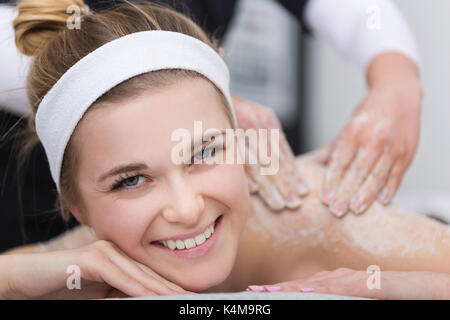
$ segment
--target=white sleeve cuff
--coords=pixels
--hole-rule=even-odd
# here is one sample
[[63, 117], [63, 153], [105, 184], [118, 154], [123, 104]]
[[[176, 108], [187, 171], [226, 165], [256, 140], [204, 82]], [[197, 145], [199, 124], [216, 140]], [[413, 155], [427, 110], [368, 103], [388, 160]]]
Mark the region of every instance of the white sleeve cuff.
[[407, 56], [420, 66], [420, 58], [413, 35], [408, 25], [400, 12], [391, 0], [310, 0], [305, 7], [305, 22], [314, 33], [331, 43], [336, 50], [346, 59], [358, 65], [365, 72], [373, 58], [382, 52], [393, 51], [401, 53]]
[[31, 65], [32, 57], [27, 56], [20, 53], [15, 44], [13, 22], [18, 13], [14, 6], [0, 5], [0, 83], [0, 108], [1, 108], [18, 115], [27, 115], [31, 114], [31, 109], [26, 92], [26, 79]]

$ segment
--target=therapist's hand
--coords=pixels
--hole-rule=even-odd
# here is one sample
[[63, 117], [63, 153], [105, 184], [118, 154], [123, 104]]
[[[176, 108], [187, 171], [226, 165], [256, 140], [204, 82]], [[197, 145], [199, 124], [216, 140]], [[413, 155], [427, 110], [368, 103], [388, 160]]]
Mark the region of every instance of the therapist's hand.
[[398, 189], [405, 173], [412, 161], [418, 144], [420, 127], [422, 96], [423, 95], [417, 68], [413, 62], [401, 54], [386, 53], [376, 57], [369, 67], [368, 76], [369, 91], [334, 144], [334, 149], [331, 154], [322, 187], [321, 199], [337, 217], [345, 215], [349, 210], [356, 214], [364, 212], [376, 198], [381, 204], [388, 205]]
[[[305, 196], [309, 191], [308, 186], [297, 172], [295, 164], [295, 157], [286, 139], [280, 124], [274, 112], [270, 109], [242, 99], [233, 96], [233, 102], [239, 127], [244, 130], [251, 129], [268, 129], [267, 137], [270, 151], [270, 129], [279, 129], [279, 167], [277, 173], [273, 175], [262, 175], [260, 172], [261, 165], [257, 164], [249, 164], [247, 158], [245, 168], [247, 173], [249, 190], [252, 193], [257, 193], [259, 196], [270, 209], [277, 211], [287, 208], [294, 209], [300, 207], [302, 202], [301, 197]], [[252, 151], [248, 146], [247, 142], [247, 148], [251, 153]]]
[[[115, 245], [111, 241], [99, 240], [91, 244], [80, 248], [41, 253], [17, 254], [0, 255], [0, 298], [13, 299], [95, 299], [130, 296], [135, 297], [140, 296], [175, 295], [191, 293], [163, 278], [152, 270], [127, 256]], [[80, 288], [69, 289], [67, 283], [76, 284], [75, 276], [78, 272], [80, 279]], [[69, 266], [75, 266], [80, 269], [68, 269]]]

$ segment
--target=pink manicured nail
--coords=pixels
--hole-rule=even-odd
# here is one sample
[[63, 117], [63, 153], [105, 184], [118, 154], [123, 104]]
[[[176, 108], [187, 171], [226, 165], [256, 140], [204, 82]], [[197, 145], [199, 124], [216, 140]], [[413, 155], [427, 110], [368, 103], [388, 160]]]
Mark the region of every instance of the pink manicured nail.
[[350, 205], [351, 210], [356, 214], [358, 214], [362, 212], [365, 208], [365, 204], [359, 199], [353, 199]]
[[337, 199], [333, 201], [333, 202], [330, 209], [332, 213], [334, 213], [337, 217], [341, 217], [342, 216], [346, 213], [348, 209], [346, 204], [344, 201]]
[[248, 182], [249, 192], [254, 192], [258, 191], [258, 185], [252, 181], [249, 180]]
[[291, 194], [290, 192], [286, 198], [286, 204], [288, 208], [293, 209], [298, 208], [302, 203], [301, 199], [294, 193], [292, 192]]
[[276, 188], [276, 187], [273, 186], [269, 191], [268, 198], [267, 196], [266, 200], [272, 209], [276, 210], [280, 210], [284, 208], [285, 206], [285, 202], [281, 195]]
[[270, 208], [270, 209], [275, 210], [282, 210], [284, 207], [284, 203], [281, 203], [276, 200], [275, 200], [271, 198], [266, 198], [265, 200]]
[[250, 291], [258, 292], [262, 292], [264, 291], [264, 287], [262, 286], [255, 285], [251, 285], [247, 287], [249, 288], [247, 289], [250, 289]]
[[383, 205], [387, 205], [390, 201], [389, 193], [385, 188], [378, 197], [378, 201], [382, 203]]
[[314, 288], [301, 288], [300, 291], [304, 293], [307, 293], [314, 292]]
[[265, 289], [270, 292], [274, 292], [281, 291], [281, 287], [277, 286], [265, 286]]

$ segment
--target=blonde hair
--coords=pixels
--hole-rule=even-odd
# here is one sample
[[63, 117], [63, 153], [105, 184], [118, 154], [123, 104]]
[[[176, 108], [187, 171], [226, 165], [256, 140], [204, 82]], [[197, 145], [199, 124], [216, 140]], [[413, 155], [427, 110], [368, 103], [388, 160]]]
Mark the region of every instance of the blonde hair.
[[[197, 38], [213, 48], [217, 53], [221, 53], [218, 41], [205, 33], [196, 23], [186, 16], [166, 6], [149, 2], [127, 1], [117, 4], [109, 10], [95, 13], [88, 9], [82, 0], [22, 0], [17, 4], [18, 15], [14, 21], [15, 37], [16, 46], [24, 55], [35, 56], [27, 80], [27, 94], [32, 110], [21, 148], [18, 161], [20, 166], [24, 164], [29, 154], [39, 142], [36, 132], [34, 120], [40, 101], [66, 71], [79, 60], [99, 47], [117, 38], [136, 32], [151, 30], [162, 30], [178, 32]], [[99, 98], [94, 104], [102, 102], [115, 102], [135, 96], [149, 87], [164, 86], [186, 77], [200, 77], [209, 80], [196, 72], [187, 70], [173, 69], [145, 73], [122, 82]], [[57, 198], [56, 208], [67, 222], [70, 217], [68, 204], [77, 203], [85, 210], [76, 182], [77, 164], [77, 153], [72, 136], [67, 145], [62, 163], [60, 181], [60, 193]], [[80, 8], [80, 28], [69, 29], [66, 24], [70, 16], [68, 9], [72, 4]], [[225, 106], [227, 102], [220, 90], [216, 88]], [[228, 108], [223, 107], [231, 123], [231, 115]], [[93, 104], [87, 112], [93, 109]]]

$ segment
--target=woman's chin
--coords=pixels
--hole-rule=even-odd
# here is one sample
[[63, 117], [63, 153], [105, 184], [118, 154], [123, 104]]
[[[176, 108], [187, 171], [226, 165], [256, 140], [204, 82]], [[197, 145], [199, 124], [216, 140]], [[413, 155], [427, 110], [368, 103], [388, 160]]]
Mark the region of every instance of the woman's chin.
[[227, 276], [219, 278], [214, 278], [202, 279], [198, 281], [194, 282], [188, 281], [190, 282], [182, 283], [178, 282], [178, 285], [184, 289], [185, 290], [197, 293], [200, 293], [219, 285], [226, 280]]
[[234, 263], [215, 263], [212, 265], [206, 266], [202, 268], [196, 268], [187, 272], [183, 270], [180, 275], [176, 275], [173, 282], [178, 284], [179, 286], [188, 291], [197, 292], [205, 291], [210, 288], [218, 285], [222, 283], [227, 279], [231, 272]]

